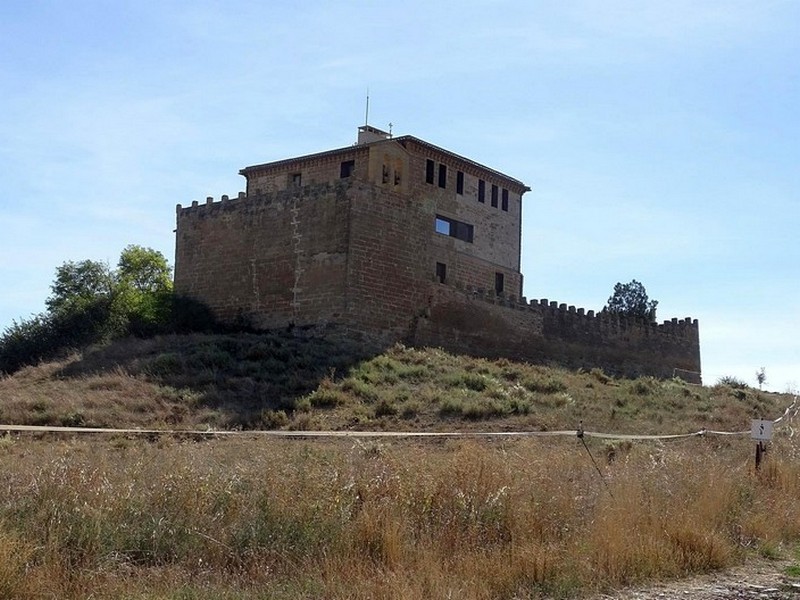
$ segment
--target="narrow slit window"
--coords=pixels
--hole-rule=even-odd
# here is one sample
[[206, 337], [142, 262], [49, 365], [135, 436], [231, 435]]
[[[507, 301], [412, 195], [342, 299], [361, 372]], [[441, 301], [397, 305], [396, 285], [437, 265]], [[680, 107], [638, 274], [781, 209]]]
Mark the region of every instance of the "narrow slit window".
[[461, 171], [457, 171], [456, 186], [456, 193], [463, 196], [464, 190], [464, 173]]
[[439, 164], [438, 173], [438, 186], [441, 188], [446, 188], [447, 176], [447, 167], [443, 164]]
[[503, 187], [501, 197], [501, 206], [502, 210], [508, 212], [509, 208], [509, 194], [508, 189], [504, 188]]
[[438, 262], [436, 264], [436, 278], [438, 282], [444, 284], [446, 281], [446, 270], [447, 272], [446, 264]]
[[495, 208], [499, 207], [498, 206], [498, 186], [493, 184], [491, 188], [491, 206]]
[[430, 184], [434, 184], [434, 176], [435, 166], [433, 160], [428, 159], [426, 162], [426, 183]]
[[504, 274], [500, 272], [495, 272], [495, 293], [498, 295], [502, 294], [504, 290]]
[[485, 203], [485, 181], [481, 179], [479, 179], [478, 184], [478, 201], [482, 203]]

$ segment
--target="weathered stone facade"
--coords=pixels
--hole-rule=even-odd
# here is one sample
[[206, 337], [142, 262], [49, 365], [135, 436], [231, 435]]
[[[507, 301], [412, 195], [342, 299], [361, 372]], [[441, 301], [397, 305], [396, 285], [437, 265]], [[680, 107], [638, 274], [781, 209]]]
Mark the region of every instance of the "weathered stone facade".
[[521, 182], [411, 136], [393, 138], [371, 127], [363, 127], [356, 146], [241, 169], [247, 180], [247, 191], [235, 197], [177, 208], [175, 290], [207, 303], [223, 322], [241, 320], [257, 328], [295, 326], [330, 326], [362, 334], [379, 344], [402, 340], [413, 344], [441, 346], [456, 351], [584, 367], [600, 366], [613, 373], [680, 376], [699, 381], [700, 362], [697, 320], [672, 321], [661, 325], [616, 320], [571, 308], [523, 300], [520, 268], [521, 196], [529, 189]]

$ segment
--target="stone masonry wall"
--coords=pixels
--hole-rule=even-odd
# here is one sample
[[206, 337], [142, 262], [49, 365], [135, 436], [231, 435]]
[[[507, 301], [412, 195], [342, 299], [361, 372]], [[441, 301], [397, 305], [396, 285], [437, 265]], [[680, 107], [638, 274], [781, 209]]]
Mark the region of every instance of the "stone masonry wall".
[[335, 182], [341, 178], [341, 162], [352, 160], [356, 164], [352, 176], [367, 180], [368, 158], [368, 147], [355, 147], [347, 150], [319, 154], [312, 157], [302, 157], [280, 161], [261, 166], [247, 167], [239, 172], [247, 177], [247, 196], [265, 195], [295, 187], [293, 178], [294, 174], [300, 176], [299, 187]]
[[351, 207], [349, 259], [347, 278], [347, 321], [350, 327], [367, 331], [389, 342], [393, 342], [408, 336], [414, 317], [426, 307], [428, 284], [432, 276], [426, 260], [431, 234], [428, 225], [433, 226], [433, 204], [416, 201], [404, 195], [381, 190], [369, 184], [354, 182], [350, 189]]
[[[490, 171], [482, 172], [471, 170], [469, 164], [458, 162], [449, 155], [435, 152], [415, 144], [412, 148], [409, 170], [410, 191], [414, 196], [435, 202], [436, 214], [474, 225], [474, 239], [472, 243], [459, 242], [458, 248], [459, 252], [497, 265], [497, 271], [520, 272], [521, 194], [500, 179], [493, 179]], [[434, 183], [426, 183], [426, 162], [429, 158], [435, 164]], [[485, 182], [485, 202], [478, 202], [478, 180], [480, 176]], [[445, 188], [439, 187], [438, 172], [440, 165], [446, 166]], [[457, 171], [464, 172], [464, 187], [462, 195], [457, 193]], [[491, 193], [492, 185], [496, 185], [498, 190], [498, 206], [492, 206]], [[508, 211], [502, 211], [502, 189], [508, 190]], [[493, 285], [493, 272], [491, 279], [482, 284], [485, 288]]]
[[489, 357], [505, 357], [539, 363], [550, 363], [575, 368], [602, 368], [609, 374], [633, 377], [647, 375], [665, 378], [679, 376], [693, 383], [701, 383], [698, 321], [689, 319], [667, 321], [660, 325], [596, 314], [546, 300], [528, 302], [523, 299], [506, 299], [483, 295], [438, 284], [431, 284], [428, 309], [425, 318], [418, 319], [412, 340], [415, 345], [440, 346], [450, 351]]
[[336, 325], [383, 345], [401, 341], [487, 357], [501, 357], [580, 368], [600, 367], [610, 374], [633, 376], [645, 374], [661, 377], [679, 376], [700, 383], [699, 325], [690, 319], [669, 321], [660, 325], [608, 317], [543, 300], [530, 302], [514, 297], [516, 280], [506, 280], [507, 297], [495, 297], [492, 287], [469, 283], [468, 271], [489, 279], [497, 265], [463, 255], [448, 258], [465, 270], [454, 278], [459, 287], [435, 283], [431, 260], [445, 255], [432, 225], [437, 209], [436, 201], [394, 192], [355, 178], [264, 195], [209, 201], [177, 210], [175, 291], [206, 302], [222, 321], [235, 322], [240, 319], [258, 328], [280, 328], [289, 325]]
[[242, 319], [253, 326], [264, 328], [338, 321], [344, 317], [349, 204], [344, 183], [304, 187], [300, 194], [294, 191], [254, 197], [246, 196], [198, 205], [177, 209], [175, 291], [206, 302], [221, 320], [231, 323]]

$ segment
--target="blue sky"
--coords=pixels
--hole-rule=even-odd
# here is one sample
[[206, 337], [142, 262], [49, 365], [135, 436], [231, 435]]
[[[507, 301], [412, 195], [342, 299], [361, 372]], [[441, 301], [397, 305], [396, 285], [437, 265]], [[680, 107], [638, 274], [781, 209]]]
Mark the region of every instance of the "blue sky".
[[42, 310], [57, 266], [68, 260], [106, 260], [113, 266], [125, 245], [140, 243], [174, 257], [175, 205], [244, 190], [240, 167], [353, 144], [364, 118], [366, 88], [370, 90], [370, 124], [429, 141], [522, 180], [533, 189], [523, 200], [523, 267], [526, 297], [555, 300], [594, 310], [602, 308], [617, 282], [641, 281], [658, 304], [658, 318], [699, 318], [704, 382], [730, 374], [755, 385], [755, 371], [764, 366], [769, 390], [797, 389], [800, 374], [800, 3], [793, 0], [627, 0], [406, 2], [238, 1], [5, 0], [0, 7], [0, 220], [0, 329]]

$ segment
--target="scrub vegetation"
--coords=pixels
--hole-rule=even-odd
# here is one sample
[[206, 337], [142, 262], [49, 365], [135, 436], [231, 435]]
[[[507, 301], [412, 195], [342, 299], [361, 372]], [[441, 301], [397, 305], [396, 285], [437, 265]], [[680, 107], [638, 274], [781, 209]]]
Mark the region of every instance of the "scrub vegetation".
[[283, 439], [266, 437], [253, 430], [553, 431], [577, 429], [631, 433], [688, 433], [703, 429], [744, 430], [753, 417], [778, 418], [793, 398], [724, 382], [707, 388], [677, 380], [615, 379], [598, 370], [575, 372], [554, 367], [454, 356], [437, 349], [414, 349], [397, 345], [378, 355], [366, 355], [360, 347], [294, 333], [198, 334], [123, 339], [92, 347], [56, 361], [25, 367], [0, 380], [0, 421], [7, 423], [135, 427], [177, 430], [236, 429], [239, 436], [80, 434], [24, 434], [0, 437], [0, 598], [244, 599], [249, 598], [567, 598], [729, 567], [753, 557], [792, 557], [800, 541], [800, 451], [789, 426], [779, 427], [760, 472], [754, 472], [750, 436], [699, 436], [666, 442], [616, 441], [574, 437], [476, 438]]

